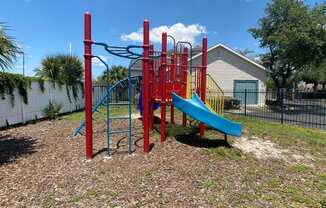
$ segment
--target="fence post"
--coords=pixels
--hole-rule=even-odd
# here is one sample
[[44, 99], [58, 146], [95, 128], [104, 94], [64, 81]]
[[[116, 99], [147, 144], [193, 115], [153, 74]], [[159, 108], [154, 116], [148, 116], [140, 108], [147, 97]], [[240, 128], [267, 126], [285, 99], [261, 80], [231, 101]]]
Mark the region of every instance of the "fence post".
[[280, 95], [281, 103], [280, 101], [281, 107], [281, 124], [283, 124], [284, 120], [284, 105], [283, 101], [284, 97], [283, 93], [283, 89], [281, 89], [280, 91]]
[[247, 115], [247, 89], [245, 89], [244, 103], [244, 113], [246, 117]]

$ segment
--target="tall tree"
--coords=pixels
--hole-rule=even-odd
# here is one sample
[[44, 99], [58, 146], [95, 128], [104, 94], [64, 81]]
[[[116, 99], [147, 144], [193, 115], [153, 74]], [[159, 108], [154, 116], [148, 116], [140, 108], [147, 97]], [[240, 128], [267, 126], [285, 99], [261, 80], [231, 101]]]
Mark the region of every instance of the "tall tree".
[[263, 54], [261, 59], [264, 65], [269, 69], [271, 78], [274, 82], [277, 88], [288, 87], [289, 85], [289, 79], [294, 72], [300, 72], [313, 61], [317, 60], [317, 57], [320, 52], [320, 34], [316, 35], [316, 27], [318, 27], [318, 21], [314, 20], [312, 13], [309, 7], [305, 5], [303, 1], [299, 0], [273, 0], [267, 6], [264, 17], [259, 20], [258, 27], [249, 29], [254, 38], [258, 39], [261, 47], [267, 49], [267, 53]]
[[313, 37], [314, 44], [316, 47], [315, 53], [313, 59], [311, 59], [311, 63], [307, 64], [301, 72], [295, 74], [294, 79], [297, 83], [299, 81], [303, 81], [306, 83], [314, 84], [314, 89], [316, 90], [318, 85], [322, 85], [324, 91], [326, 88], [326, 1], [324, 3], [317, 5], [312, 9], [311, 14], [313, 25], [315, 27], [311, 27], [311, 37]]
[[293, 79], [297, 83], [301, 81], [303, 81], [308, 84], [313, 84], [314, 86], [314, 90], [317, 90], [317, 86], [320, 85], [322, 85], [322, 89], [325, 90], [326, 90], [326, 59], [324, 62], [316, 64], [316, 63], [306, 66], [306, 68], [295, 75]]
[[13, 63], [17, 57], [18, 53], [22, 52], [21, 51], [16, 42], [14, 38], [9, 36], [6, 31], [8, 28], [2, 23], [0, 23], [0, 69], [4, 70], [11, 67]]

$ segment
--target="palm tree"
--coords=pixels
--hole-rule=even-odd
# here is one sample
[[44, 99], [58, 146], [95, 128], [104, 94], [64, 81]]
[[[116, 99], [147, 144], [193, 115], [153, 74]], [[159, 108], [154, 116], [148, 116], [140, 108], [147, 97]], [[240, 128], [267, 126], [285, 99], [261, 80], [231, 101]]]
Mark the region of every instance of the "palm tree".
[[57, 60], [57, 56], [48, 56], [44, 58], [41, 63], [41, 67], [36, 69], [35, 72], [36, 72], [36, 76], [43, 78], [46, 80], [48, 80], [54, 82], [62, 83], [60, 75], [61, 75], [62, 67], [58, 59]]
[[83, 64], [79, 57], [70, 55], [63, 54], [54, 55], [48, 56], [43, 59], [41, 63], [41, 67], [35, 70], [37, 76], [41, 77], [54, 83], [56, 83], [60, 86], [65, 84], [67, 88], [68, 97], [69, 95], [69, 89], [72, 89], [73, 94], [76, 99], [77, 95], [77, 91], [80, 86], [83, 90], [82, 84], [83, 74]]
[[14, 39], [15, 38], [10, 37], [6, 32], [7, 28], [4, 24], [0, 22], [0, 69], [4, 70], [11, 67], [13, 63], [17, 57], [17, 54], [21, 52], [20, 48], [19, 48]]
[[105, 84], [107, 81], [108, 79], [109, 85], [112, 85], [118, 81], [127, 77], [128, 75], [128, 70], [127, 68], [120, 65], [116, 66], [117, 65], [114, 65], [110, 67], [109, 72], [109, 76], [107, 80], [107, 73], [105, 70], [103, 73], [98, 79], [98, 82], [102, 84]]
[[78, 83], [82, 82], [83, 72], [83, 64], [79, 57], [77, 56], [67, 55], [61, 54], [56, 57], [61, 67], [61, 78], [63, 82], [67, 85], [71, 86], [77, 83]]
[[[107, 83], [112, 86], [116, 82], [125, 78], [128, 76], [128, 70], [127, 68], [120, 65], [116, 66], [117, 65], [114, 65], [110, 67], [109, 71], [109, 75], [107, 78], [107, 71], [104, 71], [102, 75], [98, 78], [98, 83], [104, 85], [108, 84]], [[115, 102], [118, 102], [121, 98], [126, 97], [127, 93], [127, 88], [122, 86], [120, 86], [111, 92], [112, 100], [114, 96], [115, 98]]]
[[62, 54], [58, 54], [60, 55], [54, 55], [48, 56], [43, 59], [41, 63], [41, 67], [35, 70], [37, 76], [44, 78], [44, 79], [68, 85], [73, 85], [77, 82], [81, 82], [82, 81], [83, 71], [83, 66], [82, 62], [79, 58], [78, 56], [74, 56]]

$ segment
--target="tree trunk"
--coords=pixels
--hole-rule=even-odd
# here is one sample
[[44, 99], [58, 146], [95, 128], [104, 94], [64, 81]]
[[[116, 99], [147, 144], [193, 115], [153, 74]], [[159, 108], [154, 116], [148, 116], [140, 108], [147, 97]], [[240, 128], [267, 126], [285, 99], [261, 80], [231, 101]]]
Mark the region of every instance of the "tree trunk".
[[316, 92], [317, 91], [318, 83], [319, 82], [314, 82], [313, 87], [313, 91]]

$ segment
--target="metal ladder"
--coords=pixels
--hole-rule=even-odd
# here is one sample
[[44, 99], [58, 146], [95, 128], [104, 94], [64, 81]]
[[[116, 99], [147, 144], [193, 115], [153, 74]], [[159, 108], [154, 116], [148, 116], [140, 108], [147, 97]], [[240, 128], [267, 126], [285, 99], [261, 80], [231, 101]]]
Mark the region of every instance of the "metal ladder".
[[[99, 100], [92, 109], [92, 115], [100, 112], [99, 110], [101, 106], [106, 106], [106, 117], [105, 121], [106, 125], [106, 132], [107, 152], [109, 157], [112, 154], [110, 146], [111, 142], [109, 137], [114, 134], [128, 134], [128, 153], [131, 154], [132, 152], [132, 142], [131, 138], [132, 120], [131, 116], [133, 103], [132, 100], [133, 97], [132, 92], [132, 85], [136, 85], [141, 79], [141, 76], [128, 76], [127, 78], [120, 80], [110, 87], [111, 86], [107, 86], [105, 91]], [[128, 101], [123, 103], [114, 103], [114, 105], [128, 105], [128, 116], [118, 116], [110, 117], [110, 104], [110, 97], [111, 93], [120, 87], [124, 88], [127, 87], [128, 89]], [[124, 130], [110, 130], [110, 120], [128, 120], [128, 128]], [[78, 128], [74, 132], [73, 136], [79, 135], [85, 135], [85, 121], [82, 121]]]

